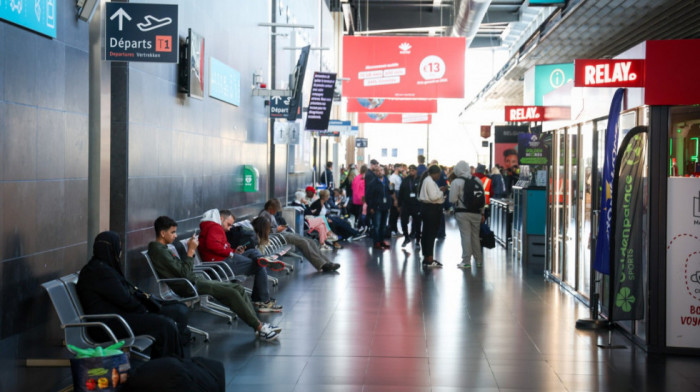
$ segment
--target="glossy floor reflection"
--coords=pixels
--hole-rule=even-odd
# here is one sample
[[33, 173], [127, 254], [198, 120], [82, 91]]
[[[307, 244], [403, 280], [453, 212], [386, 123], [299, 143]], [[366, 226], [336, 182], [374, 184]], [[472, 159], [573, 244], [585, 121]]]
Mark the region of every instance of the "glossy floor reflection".
[[192, 324], [208, 330], [212, 335], [210, 343], [195, 342], [192, 354], [223, 360], [227, 373], [227, 391], [362, 391], [366, 392], [445, 391], [700, 391], [700, 359], [689, 357], [650, 356], [620, 335], [614, 335], [614, 343], [628, 346], [619, 350], [601, 350], [596, 345], [607, 340], [607, 334], [575, 330], [576, 319], [588, 317], [588, 310], [558, 286], [544, 279], [541, 266], [523, 267], [514, 263], [503, 248], [487, 250], [484, 267], [465, 272], [457, 268], [461, 251], [458, 232], [453, 219], [448, 218], [447, 239], [438, 242], [435, 257], [444, 263], [444, 269], [422, 271], [419, 254], [411, 245], [403, 251], [396, 243], [390, 251], [369, 250], [369, 241], [350, 244], [335, 253], [335, 259], [343, 265], [338, 274], [317, 274], [308, 262], [300, 263], [292, 275], [280, 275], [280, 284], [273, 294], [284, 307], [284, 313], [261, 315], [261, 319], [280, 325], [283, 331], [278, 342], [266, 343], [255, 340], [252, 330], [238, 321], [229, 326], [219, 318], [199, 312], [192, 314]]

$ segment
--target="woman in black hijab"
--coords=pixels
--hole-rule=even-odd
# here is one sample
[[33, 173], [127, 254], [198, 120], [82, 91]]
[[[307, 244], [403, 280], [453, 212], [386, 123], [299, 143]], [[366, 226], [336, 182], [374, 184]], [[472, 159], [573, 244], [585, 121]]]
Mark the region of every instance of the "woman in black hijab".
[[[121, 254], [121, 243], [117, 232], [101, 232], [96, 238], [93, 247], [93, 256], [85, 267], [81, 270], [76, 289], [85, 314], [100, 314], [113, 313], [122, 316], [127, 322], [135, 335], [149, 335], [155, 338], [151, 353], [152, 359], [164, 356], [185, 357], [183, 345], [189, 342], [190, 336], [187, 327], [187, 307], [182, 304], [173, 304], [147, 307], [149, 301], [145, 299], [147, 295], [126, 280], [122, 272], [119, 261]], [[103, 320], [119, 336], [123, 328], [112, 320]], [[101, 340], [109, 340], [104, 336], [98, 336], [98, 331], [90, 332]]]

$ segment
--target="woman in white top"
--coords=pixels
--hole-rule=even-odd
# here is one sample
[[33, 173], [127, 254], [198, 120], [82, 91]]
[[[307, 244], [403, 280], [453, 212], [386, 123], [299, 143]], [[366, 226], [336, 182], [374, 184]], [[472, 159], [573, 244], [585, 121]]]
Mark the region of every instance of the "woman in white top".
[[423, 257], [423, 266], [429, 268], [442, 267], [441, 263], [433, 258], [434, 245], [440, 223], [440, 217], [442, 214], [442, 208], [445, 198], [444, 193], [445, 187], [439, 188], [436, 182], [440, 176], [441, 170], [438, 165], [433, 165], [427, 170], [427, 174], [423, 180], [418, 199], [422, 204], [421, 213], [423, 224], [423, 230], [421, 242]]

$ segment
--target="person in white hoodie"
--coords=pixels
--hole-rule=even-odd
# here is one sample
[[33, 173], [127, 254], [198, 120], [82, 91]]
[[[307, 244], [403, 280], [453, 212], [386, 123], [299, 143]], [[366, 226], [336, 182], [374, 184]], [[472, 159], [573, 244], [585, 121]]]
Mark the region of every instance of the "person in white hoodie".
[[452, 182], [449, 196], [449, 200], [455, 207], [455, 218], [459, 228], [462, 245], [462, 261], [457, 267], [464, 269], [471, 268], [471, 257], [474, 256], [478, 267], [482, 267], [483, 259], [480, 242], [480, 226], [483, 221], [484, 206], [475, 211], [466, 206], [463, 199], [465, 181], [477, 181], [483, 191], [483, 185], [481, 181], [478, 177], [472, 176], [469, 164], [464, 161], [460, 161], [455, 165], [454, 172], [456, 177]]

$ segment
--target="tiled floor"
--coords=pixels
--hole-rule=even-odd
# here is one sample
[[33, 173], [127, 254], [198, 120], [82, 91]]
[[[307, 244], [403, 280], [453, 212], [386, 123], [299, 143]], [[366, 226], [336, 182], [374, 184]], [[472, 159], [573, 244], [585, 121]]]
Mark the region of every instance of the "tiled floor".
[[486, 251], [485, 267], [466, 271], [456, 268], [461, 252], [458, 232], [452, 219], [448, 219], [447, 237], [436, 246], [436, 258], [444, 263], [445, 268], [425, 271], [420, 268], [420, 258], [411, 245], [405, 252], [398, 246], [383, 252], [370, 249], [364, 242], [350, 244], [335, 254], [335, 259], [343, 265], [337, 275], [316, 273], [307, 261], [300, 264], [292, 275], [280, 275], [280, 284], [273, 294], [285, 308], [283, 313], [262, 315], [262, 319], [284, 327], [278, 342], [266, 343], [256, 340], [252, 330], [238, 321], [229, 327], [221, 318], [198, 312], [192, 315], [192, 324], [208, 330], [212, 335], [210, 343], [195, 342], [192, 354], [221, 360], [226, 367], [228, 391], [424, 392], [476, 391], [700, 391], [700, 358], [686, 357], [650, 356], [616, 333], [613, 343], [626, 345], [626, 349], [602, 350], [595, 345], [607, 340], [607, 334], [575, 330], [576, 319], [588, 317], [588, 310], [556, 285], [545, 280], [541, 268], [525, 268], [512, 262], [502, 247]]

